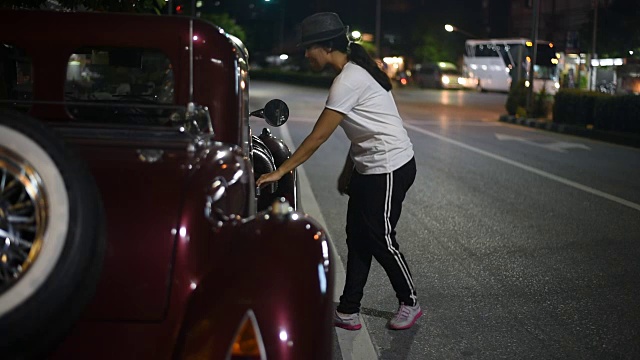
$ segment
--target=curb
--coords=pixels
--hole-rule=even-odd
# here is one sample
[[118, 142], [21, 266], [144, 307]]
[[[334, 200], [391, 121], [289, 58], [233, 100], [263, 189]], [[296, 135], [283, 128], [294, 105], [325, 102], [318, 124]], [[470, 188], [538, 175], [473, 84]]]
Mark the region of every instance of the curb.
[[640, 135], [633, 134], [592, 129], [583, 126], [555, 123], [551, 120], [547, 119], [526, 118], [509, 115], [500, 115], [499, 121], [550, 131], [577, 136], [633, 147], [640, 148]]
[[[311, 188], [310, 183], [303, 165], [298, 168], [299, 191], [301, 195], [300, 204], [300, 208], [311, 216], [321, 224], [328, 234], [329, 240], [330, 253], [334, 256], [335, 275], [334, 282], [334, 298], [331, 300], [335, 303], [339, 302], [339, 298], [344, 286], [346, 272], [340, 256], [335, 247], [333, 238], [329, 232], [327, 225]], [[334, 327], [339, 352], [341, 356], [340, 360], [376, 360], [379, 358], [367, 327], [364, 317], [362, 317], [362, 328], [358, 331], [349, 331]], [[281, 135], [286, 144], [290, 144], [290, 150], [295, 152], [295, 147], [287, 126], [283, 126]], [[334, 356], [337, 354], [334, 348]]]

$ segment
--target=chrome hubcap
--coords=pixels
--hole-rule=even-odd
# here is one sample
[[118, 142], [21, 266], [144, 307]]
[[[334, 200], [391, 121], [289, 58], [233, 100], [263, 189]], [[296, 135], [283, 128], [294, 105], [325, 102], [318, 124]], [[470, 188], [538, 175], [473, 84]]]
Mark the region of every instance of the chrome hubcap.
[[42, 244], [46, 219], [46, 206], [45, 195], [42, 182], [36, 171], [22, 157], [0, 146], [0, 293], [6, 290], [16, 283], [38, 257]]

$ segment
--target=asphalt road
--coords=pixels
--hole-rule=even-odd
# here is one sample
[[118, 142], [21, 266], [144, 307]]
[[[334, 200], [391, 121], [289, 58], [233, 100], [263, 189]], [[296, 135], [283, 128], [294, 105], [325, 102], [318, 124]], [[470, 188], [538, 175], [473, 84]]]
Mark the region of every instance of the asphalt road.
[[[377, 263], [373, 264], [363, 301], [363, 314], [367, 333], [356, 335], [337, 332], [336, 359], [636, 359], [640, 358], [640, 150], [498, 122], [507, 95], [503, 94], [411, 89], [398, 89], [393, 92], [415, 148], [418, 176], [406, 200], [397, 231], [401, 249], [409, 263], [425, 314], [411, 330], [394, 332], [384, 328], [398, 304], [385, 273]], [[303, 167], [313, 197], [331, 235], [338, 255], [346, 260], [344, 232], [347, 199], [334, 189], [349, 143], [340, 128]], [[275, 135], [290, 138], [294, 147], [309, 133], [326, 100], [326, 90], [253, 81], [250, 88], [252, 110], [274, 97], [288, 102], [292, 115], [285, 127], [273, 130]], [[253, 132], [261, 130], [260, 123], [252, 120]]]

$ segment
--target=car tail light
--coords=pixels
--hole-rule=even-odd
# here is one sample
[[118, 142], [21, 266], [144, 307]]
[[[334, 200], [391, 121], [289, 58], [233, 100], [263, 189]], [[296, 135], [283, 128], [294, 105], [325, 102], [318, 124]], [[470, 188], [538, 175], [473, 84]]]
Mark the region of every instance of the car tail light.
[[227, 359], [232, 360], [266, 360], [266, 353], [262, 337], [253, 311], [249, 309], [241, 321], [238, 329], [234, 337]]

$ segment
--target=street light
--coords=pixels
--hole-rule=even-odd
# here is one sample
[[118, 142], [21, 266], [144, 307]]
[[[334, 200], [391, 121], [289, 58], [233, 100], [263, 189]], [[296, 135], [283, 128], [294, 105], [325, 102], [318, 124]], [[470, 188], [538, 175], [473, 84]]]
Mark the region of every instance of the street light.
[[[533, 113], [534, 96], [534, 82], [535, 64], [537, 63], [538, 49], [538, 41], [537, 41], [539, 26], [540, 0], [533, 0], [532, 5], [533, 5], [532, 20], [532, 34], [531, 38], [532, 42], [532, 60], [528, 63], [529, 65], [528, 81], [530, 85], [527, 90], [526, 102], [526, 106], [527, 114], [530, 115]], [[544, 89], [544, 83], [543, 86]]]
[[456, 31], [461, 33], [469, 37], [474, 38], [478, 38], [478, 36], [474, 34], [468, 32], [458, 27], [448, 24], [447, 23], [444, 27], [447, 32], [451, 32]]
[[599, 58], [596, 53], [596, 48], [598, 20], [598, 10], [600, 1], [598, 0], [593, 1], [594, 11], [593, 20], [592, 43], [592, 47], [589, 64], [590, 62], [589, 86], [589, 90], [595, 90], [596, 76], [596, 68], [592, 65], [593, 61], [591, 60]]

